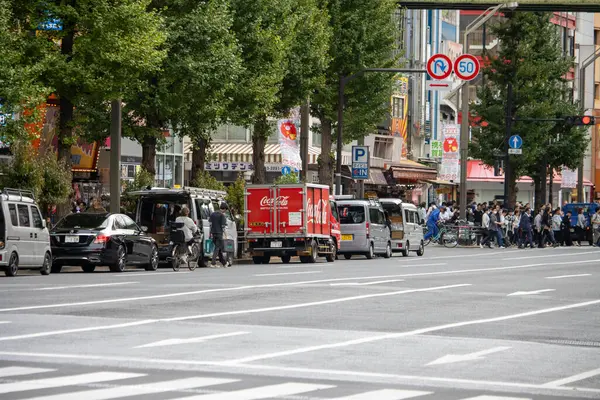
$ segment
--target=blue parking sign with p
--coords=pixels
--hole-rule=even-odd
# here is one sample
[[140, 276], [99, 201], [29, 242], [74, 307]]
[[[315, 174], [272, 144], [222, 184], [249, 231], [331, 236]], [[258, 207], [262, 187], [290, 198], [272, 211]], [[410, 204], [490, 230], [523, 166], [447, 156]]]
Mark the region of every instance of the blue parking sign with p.
[[369, 150], [368, 146], [352, 146], [352, 156], [351, 175], [353, 179], [369, 179]]

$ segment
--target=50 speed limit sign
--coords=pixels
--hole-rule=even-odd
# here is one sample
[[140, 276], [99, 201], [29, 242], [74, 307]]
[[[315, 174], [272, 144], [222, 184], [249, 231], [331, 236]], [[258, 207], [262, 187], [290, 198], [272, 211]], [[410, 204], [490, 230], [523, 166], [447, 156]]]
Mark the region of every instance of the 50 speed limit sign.
[[474, 79], [479, 74], [480, 70], [480, 64], [478, 59], [474, 56], [470, 54], [463, 54], [456, 59], [454, 63], [454, 72], [458, 78], [465, 81], [469, 81]]

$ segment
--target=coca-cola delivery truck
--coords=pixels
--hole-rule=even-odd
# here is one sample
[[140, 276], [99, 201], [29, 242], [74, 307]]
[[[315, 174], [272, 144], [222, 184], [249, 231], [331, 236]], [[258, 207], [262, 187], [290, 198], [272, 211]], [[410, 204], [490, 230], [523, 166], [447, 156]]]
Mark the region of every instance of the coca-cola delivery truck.
[[255, 264], [267, 264], [273, 256], [280, 257], [283, 263], [289, 263], [292, 256], [299, 256], [302, 263], [315, 263], [318, 256], [325, 256], [328, 262], [334, 262], [340, 243], [340, 229], [335, 202], [330, 197], [328, 186], [313, 184], [286, 184], [284, 185], [247, 185], [245, 195], [245, 225], [248, 248]]

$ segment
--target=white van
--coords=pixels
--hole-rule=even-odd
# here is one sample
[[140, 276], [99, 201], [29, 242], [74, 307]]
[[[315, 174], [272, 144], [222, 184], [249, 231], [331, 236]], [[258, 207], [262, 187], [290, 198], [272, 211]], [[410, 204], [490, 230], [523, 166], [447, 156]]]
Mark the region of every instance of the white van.
[[52, 261], [49, 234], [46, 224], [34, 199], [33, 192], [26, 190], [4, 188], [0, 196], [0, 269], [4, 269], [6, 276], [15, 276], [19, 269], [39, 269], [42, 275], [50, 274]]
[[408, 203], [403, 203], [400, 199], [386, 198], [378, 199], [391, 222], [391, 231], [392, 251], [399, 252], [404, 256], [408, 256], [410, 252], [416, 252], [418, 256], [424, 256], [424, 250], [423, 230], [421, 218], [415, 205]]

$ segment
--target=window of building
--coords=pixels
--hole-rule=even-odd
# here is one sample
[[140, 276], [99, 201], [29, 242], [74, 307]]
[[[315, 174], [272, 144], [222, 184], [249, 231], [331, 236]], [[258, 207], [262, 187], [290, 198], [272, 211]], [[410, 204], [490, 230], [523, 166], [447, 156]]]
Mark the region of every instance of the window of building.
[[321, 147], [322, 143], [322, 135], [319, 128], [314, 126], [311, 128], [312, 142], [312, 146]]
[[372, 156], [384, 159], [391, 159], [393, 148], [393, 137], [375, 137]]
[[405, 118], [404, 113], [404, 98], [403, 98], [396, 96], [392, 97], [392, 117], [395, 118], [399, 119], [403, 119]]
[[247, 137], [247, 129], [244, 127], [233, 125], [228, 125], [228, 140], [231, 141], [246, 141]]

